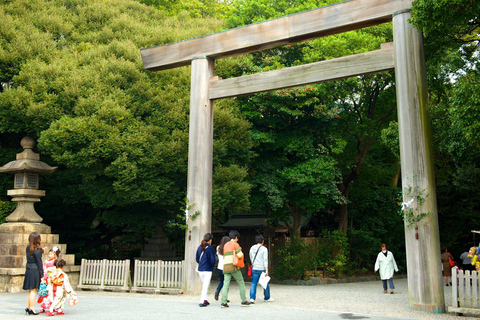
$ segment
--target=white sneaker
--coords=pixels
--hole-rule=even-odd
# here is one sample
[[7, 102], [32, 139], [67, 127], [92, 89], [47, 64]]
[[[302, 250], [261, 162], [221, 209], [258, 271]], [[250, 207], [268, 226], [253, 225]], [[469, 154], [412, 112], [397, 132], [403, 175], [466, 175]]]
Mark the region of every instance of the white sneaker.
[[255, 300], [254, 299], [250, 299], [249, 303], [250, 302], [252, 304], [256, 303], [255, 302]]
[[273, 302], [274, 300], [275, 299], [271, 297], [267, 300], [263, 300], [266, 302]]

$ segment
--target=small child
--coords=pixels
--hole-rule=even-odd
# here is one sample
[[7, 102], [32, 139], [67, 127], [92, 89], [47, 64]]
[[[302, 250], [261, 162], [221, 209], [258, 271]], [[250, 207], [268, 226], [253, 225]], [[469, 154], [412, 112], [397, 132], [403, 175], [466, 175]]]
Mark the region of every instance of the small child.
[[63, 269], [66, 264], [66, 262], [62, 259], [56, 261], [56, 268], [55, 272], [50, 275], [47, 282], [49, 287], [49, 296], [51, 303], [49, 309], [45, 314], [49, 316], [60, 315], [64, 314], [63, 308], [65, 304], [65, 300], [67, 293], [70, 297], [68, 298], [72, 300], [71, 305], [75, 305], [79, 302], [76, 294], [70, 284], [68, 276], [63, 270]]
[[[56, 268], [55, 264], [60, 254], [60, 251], [58, 247], [55, 246], [49, 250], [48, 254], [48, 258], [44, 263], [43, 267], [43, 271], [44, 277], [40, 280], [47, 282], [48, 278], [51, 274], [55, 272]], [[37, 302], [42, 304], [41, 305], [38, 313], [42, 313], [49, 309], [50, 305], [50, 300], [48, 297], [48, 293], [47, 296], [38, 298]]]

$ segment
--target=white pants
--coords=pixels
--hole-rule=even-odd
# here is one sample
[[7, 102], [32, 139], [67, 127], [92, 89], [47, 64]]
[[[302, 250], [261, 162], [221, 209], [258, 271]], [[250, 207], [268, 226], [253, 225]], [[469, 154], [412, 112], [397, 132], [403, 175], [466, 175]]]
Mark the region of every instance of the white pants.
[[201, 293], [200, 302], [201, 303], [202, 303], [207, 300], [207, 295], [209, 286], [212, 276], [212, 271], [199, 271], [198, 273], [203, 284]]

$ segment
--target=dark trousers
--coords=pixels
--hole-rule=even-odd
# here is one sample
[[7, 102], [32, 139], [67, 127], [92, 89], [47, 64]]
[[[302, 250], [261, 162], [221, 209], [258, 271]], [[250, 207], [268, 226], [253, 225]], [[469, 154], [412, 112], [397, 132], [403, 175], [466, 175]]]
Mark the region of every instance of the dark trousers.
[[475, 266], [474, 266], [471, 264], [462, 264], [462, 267], [464, 271], [468, 270], [473, 271], [475, 271]]
[[224, 283], [224, 279], [223, 270], [217, 269], [217, 270], [219, 277], [219, 285], [218, 285], [216, 290], [219, 291], [222, 289]]

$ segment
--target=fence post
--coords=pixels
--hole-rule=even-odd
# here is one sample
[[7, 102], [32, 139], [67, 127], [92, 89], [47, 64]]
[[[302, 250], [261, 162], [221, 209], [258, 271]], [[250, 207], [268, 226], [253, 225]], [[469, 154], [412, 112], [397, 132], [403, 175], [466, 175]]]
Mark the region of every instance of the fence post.
[[79, 280], [79, 285], [82, 285], [83, 284], [84, 270], [84, 263], [85, 259], [82, 258], [81, 263], [80, 273]]
[[103, 259], [100, 271], [101, 273], [101, 278], [100, 289], [102, 289], [104, 288], [105, 276], [105, 272], [107, 259]]
[[458, 290], [458, 269], [457, 267], [453, 267], [452, 270], [452, 306], [456, 308], [457, 307], [459, 307]]
[[475, 271], [473, 271], [471, 272], [472, 276], [472, 291], [473, 307], [478, 308], [480, 308], [479, 293], [479, 287], [480, 283], [479, 280], [479, 274]]
[[137, 281], [138, 265], [138, 260], [134, 260], [134, 277], [133, 288], [137, 289]]
[[160, 286], [161, 288], [165, 287], [166, 268], [165, 261], [161, 260], [158, 261], [160, 261], [161, 269], [160, 267], [161, 273], [160, 272], [161, 277], [161, 281]]
[[465, 291], [466, 289], [465, 296], [465, 306], [468, 307], [473, 307], [472, 292], [472, 285], [471, 281], [470, 272], [469, 270], [465, 270], [464, 272], [465, 284]]
[[162, 288], [161, 287], [161, 266], [162, 268], [161, 262], [162, 262], [161, 260], [157, 260], [155, 264], [155, 275], [156, 273], [155, 286], [158, 289]]
[[130, 277], [130, 273], [129, 269], [130, 265], [130, 261], [128, 258], [125, 262], [123, 269], [123, 276], [124, 278], [123, 289], [126, 290], [128, 289], [128, 278]]

